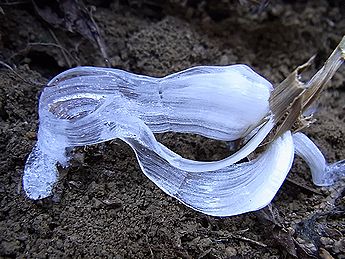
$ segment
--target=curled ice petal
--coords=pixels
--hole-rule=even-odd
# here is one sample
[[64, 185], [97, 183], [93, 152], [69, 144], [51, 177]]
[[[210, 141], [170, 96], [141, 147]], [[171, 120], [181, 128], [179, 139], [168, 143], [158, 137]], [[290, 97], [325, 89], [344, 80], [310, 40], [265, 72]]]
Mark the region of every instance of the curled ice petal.
[[272, 88], [271, 84], [248, 67], [243, 65], [235, 65], [224, 67], [212, 66], [196, 67], [161, 78], [156, 78], [129, 73], [121, 70], [91, 67], [78, 67], [62, 73], [49, 82], [42, 95], [40, 102], [43, 110], [47, 110], [49, 104], [50, 112], [54, 113], [56, 117], [71, 119], [81, 118], [96, 112], [101, 105], [109, 105], [108, 110], [116, 110], [140, 119], [155, 133], [171, 131], [176, 132], [190, 132], [221, 140], [233, 140], [243, 137], [247, 131], [252, 129], [254, 123], [258, 124], [269, 111], [269, 98]]
[[315, 185], [320, 186], [329, 186], [331, 185], [340, 178], [345, 176], [345, 160], [340, 161], [336, 163], [328, 165], [323, 155], [316, 145], [303, 133], [298, 132], [293, 135], [293, 140], [295, 148], [295, 153], [303, 159], [307, 163], [310, 168], [312, 175], [312, 179]]
[[185, 170], [181, 170], [174, 167], [155, 152], [132, 139], [127, 140], [135, 152], [143, 172], [159, 187], [168, 194], [176, 198], [186, 205], [194, 209], [203, 213], [215, 216], [230, 216], [260, 209], [270, 203], [285, 179], [291, 167], [293, 161], [294, 153], [293, 143], [290, 130], [274, 141], [266, 151], [253, 161], [237, 164], [233, 164], [214, 171], [189, 172]]
[[[120, 138], [131, 144], [136, 143], [156, 154], [177, 170], [192, 172], [201, 172], [221, 170], [246, 157], [257, 148], [274, 126], [272, 115], [269, 108], [269, 99], [272, 88], [271, 84], [244, 64], [224, 67], [212, 66], [196, 67], [161, 78], [137, 75], [116, 69], [89, 67], [78, 67], [62, 73], [51, 80], [40, 97], [39, 110], [40, 121], [37, 147], [41, 153], [33, 152], [24, 171], [24, 189], [30, 198], [36, 199], [48, 196], [52, 188], [47, 188], [47, 194], [35, 193], [36, 184], [29, 180], [34, 170], [37, 181], [47, 173], [47, 168], [55, 172], [52, 167], [58, 163], [66, 165], [68, 159], [65, 153], [65, 148], [94, 144], [116, 138]], [[220, 140], [232, 141], [246, 136], [255, 129], [256, 134], [237, 152], [224, 160], [213, 162], [202, 162], [185, 159], [157, 142], [153, 134], [170, 131], [196, 133], [208, 137]], [[33, 163], [35, 167], [28, 166]]]

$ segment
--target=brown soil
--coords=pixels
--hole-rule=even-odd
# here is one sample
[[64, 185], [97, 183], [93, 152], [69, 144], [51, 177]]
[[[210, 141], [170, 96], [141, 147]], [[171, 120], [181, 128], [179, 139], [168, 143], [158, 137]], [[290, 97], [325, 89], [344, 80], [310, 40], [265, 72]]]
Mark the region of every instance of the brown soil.
[[[51, 26], [39, 17], [32, 6], [31, 1], [9, 5], [10, 0], [0, 6], [0, 59], [14, 67], [17, 74], [3, 66], [0, 73], [0, 256], [24, 258], [71, 257], [156, 258], [275, 258], [298, 257], [345, 258], [344, 181], [331, 188], [317, 188], [312, 185], [308, 168], [297, 158], [294, 167], [271, 205], [263, 210], [233, 217], [221, 218], [207, 216], [190, 209], [165, 194], [143, 175], [130, 148], [124, 142], [116, 141], [76, 150], [77, 157], [69, 168], [60, 170], [60, 178], [53, 197], [37, 202], [27, 199], [21, 189], [21, 181], [25, 160], [36, 140], [38, 96], [48, 79], [72, 65], [105, 65], [97, 46], [81, 35]], [[104, 40], [111, 66], [139, 73], [160, 76], [196, 65], [224, 65], [238, 63], [248, 64], [276, 85], [296, 67], [316, 54], [316, 67], [320, 66], [345, 33], [345, 5], [340, 1], [273, 1], [261, 11], [249, 10], [250, 4], [243, 6], [233, 1], [103, 1], [95, 0], [88, 3], [96, 6], [94, 16]], [[330, 163], [345, 158], [345, 118], [344, 114], [345, 84], [345, 69], [341, 68], [322, 96], [317, 114], [318, 121], [305, 131], [321, 149]], [[198, 136], [169, 134], [159, 137], [168, 145], [187, 157], [202, 160], [223, 158], [228, 152], [222, 143], [213, 142]], [[63, 46], [70, 55], [64, 56], [57, 45]], [[50, 43], [31, 45], [27, 43]]]

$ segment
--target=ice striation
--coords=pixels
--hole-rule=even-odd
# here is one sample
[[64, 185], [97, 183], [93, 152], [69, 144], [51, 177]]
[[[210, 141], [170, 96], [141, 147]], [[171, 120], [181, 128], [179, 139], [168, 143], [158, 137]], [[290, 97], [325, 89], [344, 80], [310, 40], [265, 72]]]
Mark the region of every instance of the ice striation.
[[[273, 198], [282, 184], [291, 167], [295, 153], [305, 159], [311, 168], [314, 182], [319, 185], [330, 185], [344, 173], [345, 167], [343, 162], [328, 166], [321, 153], [311, 140], [301, 133], [293, 134], [289, 129], [276, 138], [260, 153], [256, 154], [254, 159], [248, 162], [239, 162], [252, 153], [260, 146], [277, 123], [271, 110], [269, 101], [273, 88], [271, 83], [243, 64], [231, 66], [202, 66], [192, 68], [161, 78], [138, 75], [116, 69], [93, 67], [79, 67], [68, 70], [53, 78], [43, 90], [39, 104], [39, 120], [38, 141], [29, 156], [24, 170], [23, 183], [25, 193], [31, 199], [42, 199], [52, 194], [52, 189], [58, 178], [57, 165], [67, 166], [69, 158], [66, 150], [74, 147], [94, 144], [117, 138], [129, 144], [134, 151], [144, 174], [166, 193], [176, 198], [189, 207], [209, 215], [224, 216], [235, 215], [259, 209], [267, 205]], [[165, 132], [196, 133], [209, 138], [231, 142], [240, 139], [244, 140], [242, 147], [232, 155], [220, 161], [204, 162], [185, 159], [157, 141], [154, 134]]]

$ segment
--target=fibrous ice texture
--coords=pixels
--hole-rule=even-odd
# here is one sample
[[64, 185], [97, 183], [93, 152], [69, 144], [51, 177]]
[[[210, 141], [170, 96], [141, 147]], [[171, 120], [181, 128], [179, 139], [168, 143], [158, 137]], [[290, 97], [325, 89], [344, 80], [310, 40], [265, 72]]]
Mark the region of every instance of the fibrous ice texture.
[[[238, 162], [254, 152], [272, 130], [276, 122], [275, 117], [270, 108], [270, 97], [273, 90], [271, 83], [243, 64], [231, 66], [206, 66], [193, 68], [161, 78], [137, 75], [116, 69], [89, 67], [78, 67], [62, 73], [51, 80], [41, 95], [39, 105], [39, 123], [38, 140], [26, 163], [23, 180], [24, 189], [27, 196], [32, 199], [40, 199], [51, 195], [53, 186], [58, 178], [57, 164], [68, 166], [67, 148], [94, 144], [117, 138], [122, 139], [133, 148], [141, 168], [145, 175], [166, 193], [176, 198], [188, 206], [207, 214], [221, 216], [234, 215], [263, 208], [271, 201], [280, 187], [292, 165], [296, 142], [298, 154], [308, 161], [313, 160], [307, 155], [317, 150], [315, 145], [308, 149], [304, 145], [303, 135], [293, 135], [289, 130], [278, 136], [249, 162]], [[226, 141], [244, 140], [242, 147], [232, 155], [222, 160], [213, 162], [203, 162], [190, 160], [183, 158], [155, 140], [154, 134], [168, 131], [199, 134], [209, 138]], [[330, 168], [326, 166], [321, 170], [323, 175]], [[316, 179], [320, 174], [314, 170]], [[321, 163], [326, 164], [324, 158]]]

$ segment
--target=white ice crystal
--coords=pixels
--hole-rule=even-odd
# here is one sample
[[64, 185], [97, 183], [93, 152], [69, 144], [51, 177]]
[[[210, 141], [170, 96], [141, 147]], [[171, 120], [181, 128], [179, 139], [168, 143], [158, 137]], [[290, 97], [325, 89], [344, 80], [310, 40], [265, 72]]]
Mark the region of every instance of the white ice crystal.
[[[292, 165], [295, 152], [310, 164], [315, 185], [329, 185], [344, 174], [345, 167], [343, 162], [328, 166], [318, 148], [304, 135], [286, 130], [278, 136], [260, 153], [252, 161], [239, 163], [244, 158], [253, 153], [266, 138], [279, 121], [269, 105], [273, 90], [272, 84], [245, 65], [207, 66], [196, 67], [161, 78], [138, 75], [116, 69], [92, 67], [79, 67], [65, 71], [52, 79], [42, 93], [39, 104], [39, 123], [38, 140], [25, 165], [23, 180], [23, 184], [26, 195], [32, 199], [41, 199], [51, 195], [52, 189], [58, 178], [57, 164], [68, 166], [67, 148], [94, 144], [117, 138], [126, 142], [133, 148], [143, 173], [166, 193], [176, 198], [191, 208], [210, 215], [225, 216], [234, 215], [259, 209], [267, 205], [273, 198], [283, 182]], [[155, 140], [154, 134], [168, 131], [200, 134], [209, 138], [226, 141], [244, 140], [244, 144], [237, 152], [225, 159], [213, 162], [202, 162], [185, 159]]]

